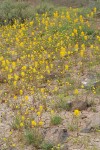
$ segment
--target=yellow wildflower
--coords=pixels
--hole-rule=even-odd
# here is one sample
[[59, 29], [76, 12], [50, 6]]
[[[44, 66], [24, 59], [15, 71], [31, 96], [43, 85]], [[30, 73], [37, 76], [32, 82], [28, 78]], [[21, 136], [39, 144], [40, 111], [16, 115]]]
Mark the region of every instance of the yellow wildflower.
[[12, 79], [12, 75], [8, 74], [8, 80]]
[[36, 126], [36, 122], [33, 120], [31, 123], [32, 127]]
[[39, 117], [41, 113], [38, 111], [37, 114]]
[[30, 99], [29, 98], [26, 94], [25, 99], [26, 100]]
[[20, 124], [20, 127], [23, 127], [24, 125], [24, 123], [22, 121]]
[[39, 126], [43, 126], [44, 122], [40, 121], [39, 124]]
[[67, 65], [65, 65], [65, 69], [68, 70], [69, 68], [69, 66]]
[[14, 79], [17, 80], [19, 79], [19, 76], [15, 74], [14, 75]]
[[32, 20], [30, 23], [31, 27], [32, 26], [34, 22]]
[[80, 50], [80, 56], [83, 57], [84, 55], [84, 50]]
[[75, 34], [77, 34], [77, 29], [74, 29], [73, 32]]
[[21, 91], [20, 89], [20, 95], [24, 94], [23, 93], [22, 89]]
[[16, 94], [14, 97], [14, 100], [18, 99], [17, 98]]
[[97, 9], [95, 6], [93, 10], [95, 14]]
[[51, 110], [51, 114], [53, 115], [54, 114], [54, 110]]
[[75, 116], [79, 116], [80, 114], [80, 112], [77, 108], [75, 111], [74, 109], [74, 114]]
[[61, 47], [60, 54], [61, 57], [64, 57], [66, 54], [66, 49], [63, 47]]
[[12, 146], [13, 147], [15, 147], [17, 145], [13, 143]]
[[25, 119], [25, 117], [23, 115], [22, 118], [23, 122]]
[[79, 92], [78, 89], [75, 89], [74, 92], [74, 94], [78, 95]]
[[39, 110], [42, 111], [43, 110], [43, 106], [39, 106]]
[[24, 77], [25, 75], [25, 73], [23, 72], [21, 72], [21, 76]]

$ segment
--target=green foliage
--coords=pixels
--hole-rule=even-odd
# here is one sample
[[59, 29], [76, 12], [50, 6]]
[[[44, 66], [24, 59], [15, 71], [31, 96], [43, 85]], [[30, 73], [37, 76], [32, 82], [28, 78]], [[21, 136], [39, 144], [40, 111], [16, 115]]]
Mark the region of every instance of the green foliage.
[[95, 30], [93, 28], [85, 27], [84, 26], [83, 30], [87, 35], [91, 35], [94, 34]]
[[82, 7], [84, 8], [78, 8], [78, 15], [83, 15], [81, 16], [87, 17], [85, 16], [91, 12], [91, 9], [86, 7], [87, 8]]
[[34, 12], [33, 8], [29, 3], [23, 2], [17, 2], [14, 0], [3, 0], [5, 1], [1, 2], [0, 7], [0, 23], [1, 25], [6, 24], [13, 24], [14, 19], [18, 19], [21, 21], [19, 22], [24, 22], [24, 19], [32, 19], [33, 16], [34, 18]]
[[60, 100], [57, 104], [57, 108], [60, 108], [68, 111], [68, 109], [69, 111], [71, 107], [66, 100]]
[[51, 124], [53, 125], [57, 125], [61, 124], [62, 120], [63, 119], [59, 116], [53, 116], [51, 119]]
[[35, 129], [28, 129], [26, 130], [24, 136], [25, 134], [26, 143], [30, 145], [32, 144], [33, 145], [36, 147], [38, 147], [42, 142], [42, 135], [41, 137], [40, 133], [37, 133], [39, 132]]
[[75, 124], [71, 123], [72, 124], [68, 124], [68, 127], [69, 131], [76, 131], [77, 129], [76, 122]]
[[36, 10], [35, 8], [36, 13], [41, 14], [43, 14], [47, 12], [48, 14], [49, 12], [50, 16], [55, 9], [53, 5], [51, 5], [53, 4], [48, 1], [43, 0], [43, 2], [42, 0], [38, 6], [37, 4]]
[[48, 142], [47, 144], [46, 142], [42, 144], [42, 150], [51, 150], [53, 148], [53, 144]]
[[14, 119], [14, 121], [12, 123], [12, 128], [15, 130], [19, 128], [20, 126], [20, 119], [17, 115]]

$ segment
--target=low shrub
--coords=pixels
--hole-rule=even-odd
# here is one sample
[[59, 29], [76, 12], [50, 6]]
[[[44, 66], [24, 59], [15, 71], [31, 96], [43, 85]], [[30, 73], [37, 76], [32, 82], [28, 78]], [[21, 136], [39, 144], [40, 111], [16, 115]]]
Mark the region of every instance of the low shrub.
[[19, 22], [24, 22], [25, 19], [32, 19], [34, 16], [34, 7], [29, 4], [30, 3], [12, 0], [3, 0], [5, 1], [1, 2], [0, 7], [0, 25], [13, 24], [13, 23], [15, 19], [21, 21]]
[[53, 125], [57, 125], [61, 124], [62, 120], [63, 119], [59, 116], [53, 116], [51, 119], [51, 124]]
[[35, 129], [29, 129], [25, 130], [24, 136], [25, 134], [26, 143], [30, 145], [34, 145], [36, 147], [40, 146], [38, 145], [42, 143], [42, 139], [43, 140], [41, 135], [39, 134], [41, 133], [37, 133], [39, 132]]
[[41, 14], [43, 14], [47, 12], [48, 13], [51, 15], [55, 8], [54, 8], [53, 4], [47, 1], [42, 1], [38, 4], [40, 5], [37, 5], [36, 10], [35, 8], [36, 13]]

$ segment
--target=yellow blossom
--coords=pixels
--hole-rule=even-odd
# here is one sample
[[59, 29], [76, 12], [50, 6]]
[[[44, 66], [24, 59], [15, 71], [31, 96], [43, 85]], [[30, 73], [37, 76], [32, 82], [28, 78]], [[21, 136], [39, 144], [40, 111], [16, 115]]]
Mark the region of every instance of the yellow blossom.
[[8, 140], [6, 139], [8, 138], [3, 138], [4, 141]]
[[20, 95], [24, 94], [23, 93], [22, 89], [21, 91], [20, 89]]
[[24, 66], [20, 69], [25, 70], [26, 70], [26, 66]]
[[16, 81], [20, 78], [19, 77], [17, 74], [14, 74], [14, 78]]
[[82, 36], [84, 36], [84, 32], [82, 30], [81, 35]]
[[39, 117], [41, 113], [38, 111], [37, 114]]
[[73, 30], [74, 34], [77, 34], [77, 32], [78, 34], [77, 29], [75, 29]]
[[32, 127], [35, 127], [37, 125], [35, 121], [33, 119], [31, 123]]
[[39, 126], [43, 126], [44, 122], [40, 121], [39, 124]]
[[16, 94], [14, 97], [15, 101], [17, 98]]
[[24, 77], [25, 75], [25, 73], [23, 72], [21, 72], [21, 76]]
[[51, 114], [53, 115], [54, 114], [54, 110], [51, 110]]
[[20, 127], [23, 127], [24, 125], [24, 123], [22, 121], [20, 124]]
[[78, 95], [79, 92], [78, 89], [75, 89], [74, 92], [75, 95]]
[[66, 49], [63, 47], [61, 47], [60, 54], [61, 57], [64, 57], [66, 54]]
[[84, 50], [80, 50], [80, 56], [83, 57], [84, 55]]
[[73, 38], [75, 35], [73, 32], [72, 34], [71, 34]]
[[69, 68], [69, 66], [67, 65], [65, 65], [65, 69], [68, 70]]
[[26, 94], [25, 99], [26, 100], [30, 99], [29, 98]]
[[74, 109], [74, 114], [75, 116], [79, 116], [80, 114], [80, 112], [77, 108], [75, 111]]
[[8, 74], [8, 80], [12, 79], [12, 75], [10, 74]]
[[84, 88], [84, 85], [82, 85], [81, 88]]
[[89, 38], [86, 36], [84, 36], [84, 39], [87, 40]]
[[95, 6], [93, 10], [95, 14], [97, 9]]
[[34, 22], [32, 20], [30, 23], [31, 27], [32, 26]]
[[39, 106], [39, 110], [42, 111], [43, 110], [43, 106]]
[[57, 18], [58, 16], [58, 12], [56, 12], [58, 11], [54, 12], [54, 17]]
[[21, 119], [24, 121], [25, 119], [25, 117], [23, 115]]
[[13, 147], [15, 147], [17, 145], [13, 143], [12, 146]]

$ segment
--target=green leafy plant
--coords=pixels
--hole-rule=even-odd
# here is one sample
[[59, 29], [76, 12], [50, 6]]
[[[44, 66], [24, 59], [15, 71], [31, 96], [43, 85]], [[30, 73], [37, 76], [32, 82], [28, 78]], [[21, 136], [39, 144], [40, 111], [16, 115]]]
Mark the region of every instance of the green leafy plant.
[[25, 138], [27, 144], [31, 145], [31, 144], [35, 146], [35, 147], [39, 147], [39, 146], [42, 142], [42, 137], [40, 133], [35, 129], [26, 129], [24, 134]]
[[44, 142], [41, 147], [42, 147], [43, 150], [51, 150], [53, 148], [53, 144], [48, 142]]
[[57, 125], [61, 124], [62, 120], [63, 119], [59, 116], [53, 116], [51, 119], [51, 124], [53, 125]]
[[13, 121], [11, 126], [13, 126], [11, 127], [15, 130], [19, 128], [20, 126], [20, 117], [18, 116], [16, 116]]
[[69, 105], [68, 102], [66, 100], [62, 100], [62, 99], [58, 102], [57, 102], [55, 107], [59, 109], [59, 108], [62, 109], [69, 111], [71, 107], [70, 103]]

